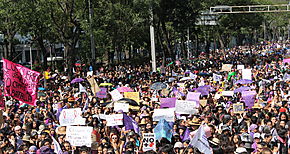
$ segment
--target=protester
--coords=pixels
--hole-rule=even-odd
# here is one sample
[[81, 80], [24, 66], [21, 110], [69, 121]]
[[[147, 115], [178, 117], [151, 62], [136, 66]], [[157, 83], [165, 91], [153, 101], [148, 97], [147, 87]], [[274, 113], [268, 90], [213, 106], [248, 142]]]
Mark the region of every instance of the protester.
[[[127, 64], [114, 66], [100, 66], [93, 71], [87, 71], [89, 66], [79, 66], [71, 79], [66, 72], [52, 71], [40, 78], [37, 99], [34, 105], [25, 104], [13, 95], [5, 96], [2, 118], [0, 136], [0, 148], [3, 153], [27, 153], [31, 154], [44, 153], [117, 154], [146, 153], [179, 154], [208, 153], [250, 153], [255, 154], [262, 153], [266, 154], [275, 153], [283, 154], [288, 153], [290, 142], [289, 134], [290, 130], [289, 111], [290, 94], [289, 89], [290, 74], [288, 61], [290, 50], [288, 42], [263, 42], [244, 51], [240, 46], [231, 49], [211, 51], [208, 55], [203, 53], [198, 57], [190, 60], [166, 61], [164, 67], [160, 61], [158, 72], [152, 73], [149, 64], [135, 66]], [[68, 109], [73, 109], [71, 114]], [[114, 115], [120, 115], [119, 119]], [[6, 85], [2, 85], [3, 90]], [[247, 69], [251, 69], [249, 73]]]

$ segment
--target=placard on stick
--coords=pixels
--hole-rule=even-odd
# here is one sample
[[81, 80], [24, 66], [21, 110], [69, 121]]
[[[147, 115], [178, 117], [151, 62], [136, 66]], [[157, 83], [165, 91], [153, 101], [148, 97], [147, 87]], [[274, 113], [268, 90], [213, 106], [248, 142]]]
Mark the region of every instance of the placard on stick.
[[236, 114], [245, 112], [244, 111], [244, 104], [242, 103], [235, 103], [237, 104], [233, 104], [233, 112]]

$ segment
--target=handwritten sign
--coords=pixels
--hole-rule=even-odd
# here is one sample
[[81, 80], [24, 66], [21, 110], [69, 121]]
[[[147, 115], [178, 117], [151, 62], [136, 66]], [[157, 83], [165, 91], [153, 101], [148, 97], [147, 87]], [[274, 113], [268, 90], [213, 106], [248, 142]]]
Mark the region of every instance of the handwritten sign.
[[111, 115], [106, 115], [107, 126], [110, 126], [123, 125], [123, 114], [115, 114]]
[[110, 93], [112, 97], [113, 102], [114, 101], [117, 101], [123, 98], [123, 96], [124, 95], [120, 94], [120, 92], [116, 89], [110, 92]]
[[91, 147], [92, 142], [91, 138], [92, 130], [93, 132], [93, 127], [79, 126], [68, 126], [66, 130], [66, 137], [67, 141], [69, 141], [72, 146], [82, 146], [84, 145], [88, 147]]
[[16, 64], [8, 60], [4, 59], [3, 60], [3, 65], [4, 81], [5, 85], [4, 88], [5, 96], [10, 96], [22, 102], [30, 105], [34, 105], [36, 104], [37, 96], [37, 86], [39, 79], [39, 77], [40, 73], [29, 69], [25, 67], [18, 64]]
[[154, 109], [153, 117], [153, 121], [158, 121], [162, 119], [164, 119], [169, 122], [174, 122], [175, 115], [174, 112], [175, 109], [173, 108], [169, 108], [167, 109]]
[[124, 97], [127, 98], [134, 100], [138, 103], [140, 102], [139, 92], [124, 92]]
[[160, 108], [174, 108], [175, 107], [176, 99], [177, 98], [160, 98]]
[[223, 64], [222, 66], [222, 70], [220, 71], [226, 71], [227, 72], [231, 71], [231, 69], [233, 65], [231, 64]]
[[222, 95], [225, 96], [231, 96], [231, 98], [234, 94], [234, 91], [222, 91]]
[[244, 107], [243, 103], [236, 103], [238, 104], [233, 104], [233, 112], [237, 114], [239, 113], [243, 113], [244, 111]]
[[125, 103], [114, 103], [114, 111], [118, 112], [118, 111], [122, 110], [124, 112], [128, 112], [129, 110], [129, 104]]
[[64, 109], [62, 110], [60, 115], [59, 120], [61, 126], [80, 125], [85, 125], [85, 121], [81, 120], [83, 119], [81, 116], [82, 113], [81, 108], [72, 108], [70, 109]]
[[143, 151], [146, 152], [144, 151], [149, 151], [151, 150], [156, 151], [156, 143], [155, 134], [153, 133], [143, 133]]
[[243, 69], [242, 72], [242, 78], [245, 79], [252, 80], [252, 74], [251, 69]]
[[197, 105], [195, 101], [191, 101], [177, 100], [176, 103], [175, 108], [175, 112], [179, 114], [194, 114], [198, 112], [196, 109]]
[[96, 93], [96, 97], [101, 98], [106, 98], [107, 96], [107, 88], [100, 88], [100, 91]]
[[243, 70], [244, 69], [244, 65], [237, 65], [237, 69], [239, 70]]
[[213, 81], [217, 81], [215, 82], [221, 81], [222, 77], [222, 75], [220, 75], [213, 73]]

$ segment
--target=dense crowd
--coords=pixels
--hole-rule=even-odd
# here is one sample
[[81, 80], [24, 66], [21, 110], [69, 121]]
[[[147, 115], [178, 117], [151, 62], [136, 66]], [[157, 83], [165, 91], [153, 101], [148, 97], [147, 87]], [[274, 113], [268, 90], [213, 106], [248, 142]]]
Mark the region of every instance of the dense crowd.
[[[290, 76], [288, 63], [282, 61], [288, 58], [290, 51], [288, 42], [262, 42], [261, 44], [245, 49], [241, 47], [212, 51], [208, 54], [202, 53], [196, 58], [189, 60], [182, 59], [174, 61], [168, 60], [162, 68], [162, 60], [158, 64], [159, 68], [153, 74], [149, 64], [135, 66], [127, 64], [114, 66], [100, 66], [91, 73], [92, 67], [81, 66], [76, 68], [72, 79], [81, 78], [85, 80], [73, 84], [66, 73], [55, 70], [49, 70], [49, 77], [41, 77], [37, 102], [35, 106], [24, 104], [10, 97], [5, 97], [5, 106], [3, 110], [3, 120], [1, 125], [0, 136], [1, 140], [0, 149], [1, 153], [26, 153], [33, 154], [54, 153], [56, 148], [53, 138], [59, 143], [63, 153], [92, 153], [105, 154], [142, 153], [183, 154], [200, 153], [200, 150], [192, 145], [191, 140], [199, 127], [203, 126], [211, 149], [213, 154], [229, 154], [234, 153], [245, 154], [249, 153], [256, 154], [287, 154], [290, 146], [290, 137], [289, 105], [290, 100], [289, 85]], [[168, 122], [171, 128], [172, 136], [158, 139], [156, 145], [156, 150], [143, 151], [143, 133], [153, 133], [158, 121], [153, 120], [154, 109], [161, 108], [160, 98], [174, 98], [186, 101], [188, 92], [199, 92], [199, 87], [210, 86], [209, 90], [201, 93], [197, 112], [192, 114], [176, 114], [174, 122]], [[66, 140], [66, 126], [61, 126], [59, 120], [62, 109], [82, 108], [82, 116], [85, 120], [85, 125], [93, 128], [91, 140], [91, 146], [74, 146]], [[112, 97], [109, 92], [122, 87], [127, 87], [139, 93], [140, 100], [129, 112], [115, 111], [112, 106]], [[133, 129], [127, 130], [124, 125], [108, 126], [106, 120], [98, 115], [108, 115], [116, 113], [125, 114], [138, 124], [138, 131]], [[231, 96], [223, 96], [222, 91], [233, 91], [242, 87], [248, 87], [247, 91], [256, 91], [253, 103], [246, 103], [242, 96], [242, 91], [237, 91]], [[237, 69], [237, 65], [244, 65], [243, 68], [252, 69], [252, 80], [247, 83], [236, 83], [243, 78], [241, 69]], [[94, 79], [99, 87], [106, 87], [108, 92], [105, 98], [98, 98], [94, 92], [100, 89], [93, 89], [89, 80]], [[245, 108], [239, 113], [235, 113], [232, 106], [241, 102]], [[166, 86], [159, 89], [152, 88], [153, 84], [158, 82]], [[229, 71], [222, 70], [223, 64], [233, 64]], [[85, 92], [79, 92], [80, 84], [85, 87]], [[222, 77], [218, 80], [214, 80], [214, 74]]]

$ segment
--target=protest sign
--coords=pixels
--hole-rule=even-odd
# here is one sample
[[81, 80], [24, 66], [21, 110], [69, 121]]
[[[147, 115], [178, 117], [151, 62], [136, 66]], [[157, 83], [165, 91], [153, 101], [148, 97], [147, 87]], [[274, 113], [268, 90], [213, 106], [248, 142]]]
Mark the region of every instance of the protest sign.
[[172, 108], [168, 108], [164, 109], [154, 109], [153, 117], [153, 121], [158, 121], [162, 119], [164, 119], [169, 122], [174, 122], [174, 116], [175, 118], [174, 110], [176, 109]]
[[244, 107], [243, 103], [236, 103], [234, 104], [233, 105], [233, 112], [237, 114], [239, 113], [243, 113], [244, 111]]
[[283, 59], [283, 63], [290, 63], [290, 58], [286, 58], [288, 59]]
[[87, 76], [93, 76], [93, 71], [89, 71], [88, 73], [87, 71]]
[[176, 98], [160, 98], [160, 108], [174, 108], [176, 103]]
[[243, 70], [244, 69], [244, 65], [237, 65], [237, 69], [239, 70]]
[[62, 110], [60, 115], [59, 117], [59, 121], [61, 126], [80, 125], [85, 125], [85, 122], [81, 119], [83, 119], [81, 116], [82, 113], [81, 108], [72, 108], [70, 109], [64, 109]]
[[246, 106], [251, 108], [254, 104], [255, 100], [255, 95], [257, 94], [256, 91], [243, 91], [242, 94], [242, 98], [245, 103]]
[[206, 99], [204, 100], [200, 100], [199, 104], [203, 107], [205, 107], [207, 104], [207, 100]]
[[81, 93], [82, 92], [87, 93], [86, 88], [84, 86], [83, 87], [81, 83], [79, 83], [79, 92]]
[[66, 129], [66, 137], [67, 141], [69, 141], [72, 146], [82, 146], [84, 145], [88, 147], [91, 147], [92, 139], [91, 141], [91, 136], [93, 129], [93, 127], [79, 126], [68, 126]]
[[107, 88], [100, 88], [100, 91], [96, 93], [96, 97], [101, 98], [106, 98], [107, 96]]
[[127, 98], [134, 100], [138, 103], [140, 102], [139, 92], [124, 92], [124, 97]]
[[194, 114], [198, 112], [196, 109], [197, 105], [195, 101], [191, 101], [177, 100], [176, 103], [175, 108], [175, 112], [179, 114]]
[[114, 103], [114, 111], [118, 112], [118, 111], [122, 110], [124, 112], [128, 112], [129, 110], [129, 104], [125, 103]]
[[21, 65], [17, 64], [5, 59], [3, 59], [3, 63], [4, 83], [5, 83], [4, 90], [5, 96], [9, 96], [22, 102], [31, 105], [35, 105], [37, 100], [37, 86], [39, 79], [39, 77], [40, 73], [29, 69]]
[[116, 89], [110, 92], [110, 93], [112, 97], [113, 102], [114, 101], [117, 101], [123, 98], [123, 96], [124, 95], [120, 94], [120, 92]]
[[242, 72], [242, 79], [245, 79], [252, 80], [252, 74], [251, 69], [243, 69]]
[[222, 70], [220, 71], [227, 71], [227, 72], [231, 71], [231, 69], [233, 65], [231, 64], [223, 64], [222, 66]]
[[213, 73], [213, 81], [217, 81], [215, 82], [221, 81], [222, 77], [222, 75], [220, 75]]
[[153, 133], [143, 133], [143, 152], [152, 150], [155, 151], [156, 151], [156, 145], [155, 134]]
[[110, 126], [123, 125], [123, 114], [114, 114], [110, 115], [106, 115], [107, 126]]
[[222, 95], [225, 96], [231, 96], [231, 98], [234, 94], [234, 91], [222, 91]]
[[200, 99], [200, 97], [201, 93], [199, 92], [188, 92], [186, 99], [186, 100], [191, 101], [199, 101]]
[[93, 78], [95, 77], [89, 77], [88, 75], [87, 79], [91, 86], [91, 91], [92, 89], [93, 94], [95, 94], [100, 91], [100, 89], [95, 79]]

